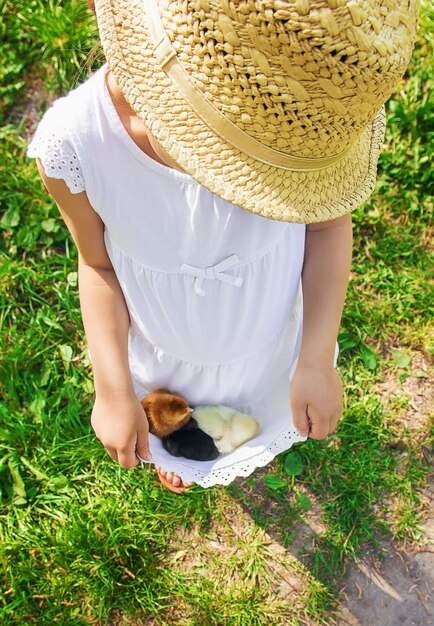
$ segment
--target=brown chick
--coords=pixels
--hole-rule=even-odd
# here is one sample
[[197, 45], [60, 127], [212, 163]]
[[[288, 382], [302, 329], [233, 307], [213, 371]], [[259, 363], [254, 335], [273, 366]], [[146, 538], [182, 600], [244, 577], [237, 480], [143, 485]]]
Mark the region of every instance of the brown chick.
[[188, 404], [187, 400], [179, 394], [170, 392], [164, 389], [160, 389], [149, 393], [140, 401], [145, 411], [149, 424], [149, 431], [160, 438], [168, 436], [183, 426], [190, 420], [192, 411]]

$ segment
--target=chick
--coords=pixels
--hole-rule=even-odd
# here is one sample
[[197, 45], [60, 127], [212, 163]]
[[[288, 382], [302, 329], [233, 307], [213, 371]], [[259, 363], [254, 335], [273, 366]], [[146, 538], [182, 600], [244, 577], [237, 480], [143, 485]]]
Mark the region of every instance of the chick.
[[186, 424], [176, 431], [166, 437], [162, 437], [162, 446], [171, 454], [178, 457], [182, 456], [189, 459], [201, 461], [213, 460], [219, 456], [219, 451], [215, 445], [212, 437], [199, 428], [195, 419], [191, 418]]
[[229, 407], [222, 405], [202, 405], [194, 408], [192, 415], [202, 430], [212, 437], [219, 452], [223, 454], [229, 453], [257, 435], [260, 429], [260, 425], [256, 418], [249, 415], [240, 413]]
[[164, 389], [160, 389], [149, 393], [140, 401], [145, 411], [149, 425], [149, 432], [161, 438], [169, 435], [183, 426], [191, 419], [192, 410], [189, 406], [187, 400], [179, 394], [170, 392]]

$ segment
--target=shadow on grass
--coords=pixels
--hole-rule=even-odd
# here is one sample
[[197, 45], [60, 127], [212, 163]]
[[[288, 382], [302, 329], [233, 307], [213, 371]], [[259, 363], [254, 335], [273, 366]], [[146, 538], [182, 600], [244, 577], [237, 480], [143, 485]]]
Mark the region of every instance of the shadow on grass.
[[[322, 608], [329, 610], [328, 619], [335, 613], [343, 584], [350, 573], [369, 557], [371, 561], [380, 562], [390, 556], [391, 548], [397, 553], [394, 523], [399, 525], [399, 517], [406, 517], [404, 535], [417, 537], [422, 515], [418, 489], [425, 485], [430, 469], [421, 441], [412, 443], [411, 438], [403, 439], [398, 447], [385, 423], [381, 406], [375, 398], [367, 402], [359, 403], [348, 411], [336, 434], [321, 442], [311, 441], [296, 446], [296, 454], [302, 458], [303, 470], [299, 476], [286, 476], [287, 486], [270, 489], [266, 484], [266, 478], [269, 474], [285, 478], [285, 453], [281, 454], [270, 466], [257, 470], [254, 475], [246, 479], [237, 479], [227, 490], [257, 525], [303, 564], [331, 595], [328, 606]], [[386, 594], [382, 600], [386, 598], [390, 611], [402, 612], [401, 600]], [[413, 578], [403, 579], [403, 583], [410, 587], [419, 581], [415, 572]], [[402, 557], [396, 557], [396, 568], [401, 563]], [[398, 500], [400, 511], [395, 504]]]

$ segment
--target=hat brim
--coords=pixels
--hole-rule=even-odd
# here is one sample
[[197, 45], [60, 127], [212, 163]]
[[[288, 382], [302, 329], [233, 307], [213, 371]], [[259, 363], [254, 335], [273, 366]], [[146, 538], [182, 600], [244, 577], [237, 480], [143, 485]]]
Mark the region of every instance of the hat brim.
[[97, 11], [100, 34], [108, 63], [125, 98], [156, 139], [180, 167], [206, 188], [226, 200], [247, 210], [271, 219], [306, 224], [331, 220], [350, 212], [362, 204], [371, 194], [375, 186], [378, 158], [383, 143], [385, 127], [385, 111], [383, 107], [340, 162], [323, 169], [312, 171], [292, 171], [263, 163], [243, 153], [216, 134], [191, 108], [168, 75], [157, 64], [154, 57], [154, 46], [146, 24], [145, 3], [134, 0], [100, 0]]

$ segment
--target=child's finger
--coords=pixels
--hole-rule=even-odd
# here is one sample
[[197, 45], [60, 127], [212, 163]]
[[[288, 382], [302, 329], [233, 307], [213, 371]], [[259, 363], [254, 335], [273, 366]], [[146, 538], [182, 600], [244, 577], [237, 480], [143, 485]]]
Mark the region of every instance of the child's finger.
[[329, 432], [332, 433], [336, 428], [337, 424], [341, 418], [342, 416], [342, 412], [338, 414], [335, 414], [330, 420], [330, 428]]
[[301, 436], [309, 436], [309, 421], [307, 413], [307, 406], [304, 404], [298, 405], [293, 402], [291, 407], [292, 411], [293, 423], [296, 429]]
[[310, 428], [309, 437], [317, 440], [324, 439], [329, 434], [330, 430], [331, 419], [330, 416], [325, 415], [321, 415], [314, 410], [310, 407], [308, 410], [308, 415], [310, 423]]
[[148, 430], [147, 428], [140, 431], [138, 431], [137, 435], [136, 448], [135, 452], [140, 460], [149, 461], [151, 460], [152, 456], [149, 449]]
[[118, 456], [115, 448], [105, 446], [105, 448], [110, 457], [116, 462], [118, 462]]
[[136, 466], [140, 462], [136, 455], [134, 450], [127, 450], [123, 451], [119, 450], [117, 452], [118, 462], [121, 467], [125, 469], [129, 469]]

